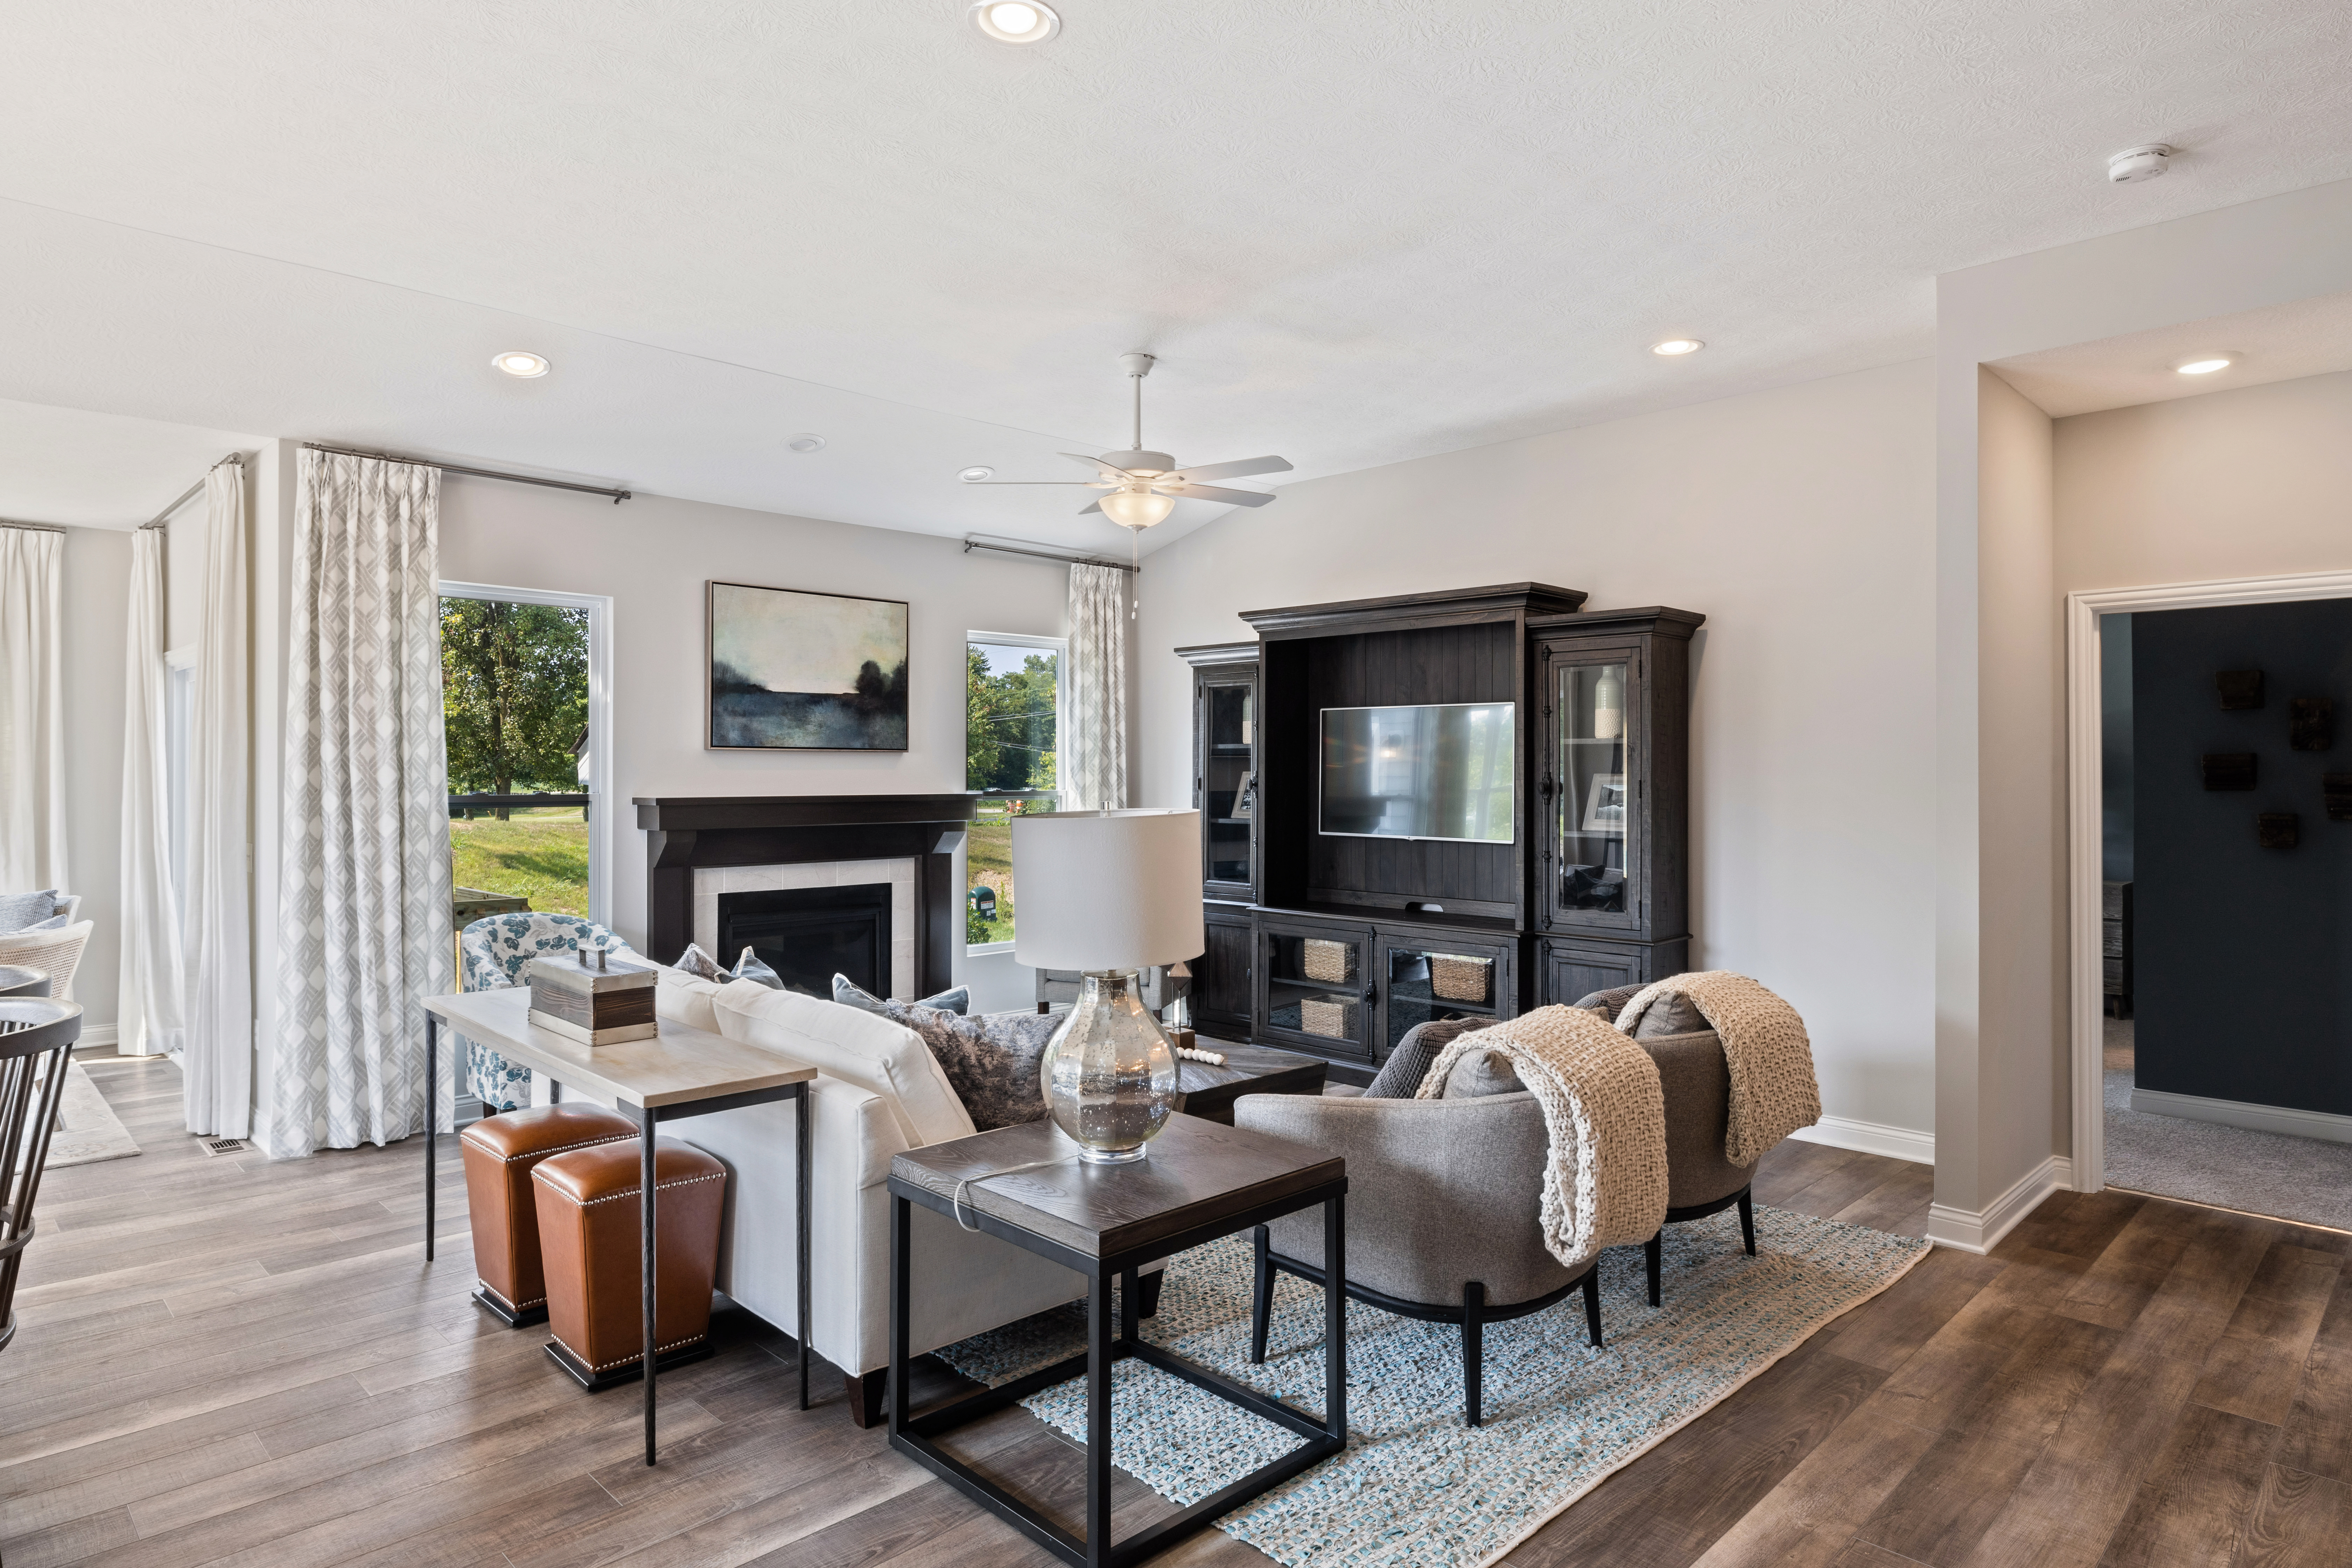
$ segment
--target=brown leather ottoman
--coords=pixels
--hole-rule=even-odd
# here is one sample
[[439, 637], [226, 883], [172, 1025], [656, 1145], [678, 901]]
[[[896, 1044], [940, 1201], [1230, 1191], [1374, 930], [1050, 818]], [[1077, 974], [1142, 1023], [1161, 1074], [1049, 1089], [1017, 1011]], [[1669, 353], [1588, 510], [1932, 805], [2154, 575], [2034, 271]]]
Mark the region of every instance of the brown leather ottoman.
[[596, 1105], [567, 1102], [511, 1111], [486, 1118], [465, 1129], [460, 1139], [478, 1282], [473, 1298], [478, 1305], [514, 1328], [543, 1321], [547, 1318], [536, 1205], [530, 1174], [540, 1160], [562, 1152], [636, 1137], [636, 1126], [630, 1119]]
[[[541, 1162], [532, 1171], [548, 1299], [551, 1356], [591, 1392], [641, 1378], [643, 1351], [641, 1144], [634, 1139], [578, 1149]], [[727, 1171], [717, 1158], [681, 1142], [660, 1139], [656, 1144], [656, 1365], [660, 1371], [710, 1355], [708, 1337]]]

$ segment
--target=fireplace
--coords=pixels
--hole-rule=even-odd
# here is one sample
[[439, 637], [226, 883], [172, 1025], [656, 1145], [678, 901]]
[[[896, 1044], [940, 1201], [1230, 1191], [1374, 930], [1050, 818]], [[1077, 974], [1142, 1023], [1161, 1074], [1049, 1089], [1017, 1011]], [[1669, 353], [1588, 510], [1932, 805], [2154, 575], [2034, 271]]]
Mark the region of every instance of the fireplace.
[[831, 1000], [833, 974], [839, 973], [874, 995], [891, 994], [892, 887], [887, 881], [850, 886], [817, 887], [719, 894], [716, 900], [718, 952], [730, 967], [746, 945], [780, 975], [786, 988]]

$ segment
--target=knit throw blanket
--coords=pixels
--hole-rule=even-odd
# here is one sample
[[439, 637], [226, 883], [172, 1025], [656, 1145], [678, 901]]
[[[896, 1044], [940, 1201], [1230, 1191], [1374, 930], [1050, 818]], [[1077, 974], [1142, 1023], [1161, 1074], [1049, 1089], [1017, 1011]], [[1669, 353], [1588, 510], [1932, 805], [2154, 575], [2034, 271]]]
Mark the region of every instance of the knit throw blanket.
[[1507, 1058], [1537, 1100], [1545, 1118], [1549, 1149], [1538, 1218], [1545, 1247], [1562, 1266], [1578, 1268], [1607, 1247], [1647, 1241], [1661, 1229], [1667, 1205], [1668, 1177], [1662, 1083], [1648, 1053], [1592, 1012], [1551, 1005], [1502, 1024], [1458, 1037], [1444, 1047], [1423, 1079], [1416, 1098], [1437, 1099], [1454, 1063], [1470, 1050], [1490, 1049]]
[[1667, 994], [1685, 995], [1720, 1037], [1728, 1067], [1730, 1088], [1725, 1156], [1733, 1165], [1750, 1165], [1794, 1131], [1818, 1122], [1822, 1111], [1808, 1036], [1801, 1017], [1790, 1004], [1754, 980], [1731, 971], [1685, 973], [1654, 983], [1636, 994], [1620, 1013], [1616, 1026], [1630, 1037], [1651, 1005]]

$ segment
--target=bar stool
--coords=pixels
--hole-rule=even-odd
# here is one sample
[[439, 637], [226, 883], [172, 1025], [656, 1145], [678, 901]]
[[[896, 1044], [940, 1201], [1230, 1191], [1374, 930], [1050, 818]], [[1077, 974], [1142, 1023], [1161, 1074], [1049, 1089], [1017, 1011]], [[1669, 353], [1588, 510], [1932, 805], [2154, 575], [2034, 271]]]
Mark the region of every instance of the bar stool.
[[485, 1118], [467, 1128], [460, 1137], [478, 1277], [474, 1303], [512, 1328], [545, 1321], [548, 1314], [532, 1172], [542, 1160], [569, 1152], [635, 1139], [638, 1129], [630, 1119], [592, 1102], [565, 1102], [518, 1110]]
[[[551, 1332], [548, 1353], [591, 1393], [642, 1377], [645, 1341], [643, 1292], [642, 1145], [635, 1140], [579, 1149], [542, 1161], [533, 1170]], [[710, 1355], [708, 1334], [726, 1186], [726, 1167], [712, 1155], [681, 1142], [662, 1139], [656, 1143], [656, 1366], [659, 1372]]]
[[25, 1249], [35, 1233], [33, 1209], [61, 1100], [70, 1053], [83, 1023], [80, 1005], [37, 996], [0, 996], [0, 1350], [5, 1350], [16, 1333], [13, 1300]]

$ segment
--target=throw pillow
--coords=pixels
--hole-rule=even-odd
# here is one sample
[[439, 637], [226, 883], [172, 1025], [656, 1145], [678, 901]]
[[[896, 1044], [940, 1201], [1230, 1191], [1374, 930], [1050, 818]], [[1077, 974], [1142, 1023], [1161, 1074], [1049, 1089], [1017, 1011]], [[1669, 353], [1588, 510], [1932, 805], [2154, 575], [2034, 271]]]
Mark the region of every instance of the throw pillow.
[[1685, 995], [1670, 994], [1655, 999], [1647, 1009], [1633, 1031], [1636, 1039], [1649, 1039], [1707, 1031], [1710, 1026], [1691, 999]]
[[1047, 1114], [1041, 1078], [1042, 1056], [1063, 1019], [1032, 1012], [1009, 1012], [973, 1017], [921, 1005], [882, 1000], [874, 1011], [912, 1030], [924, 1041], [979, 1131], [1040, 1120]]
[[[833, 1001], [873, 1013], [884, 1013], [889, 999], [876, 996], [836, 972], [832, 980]], [[969, 987], [958, 986], [911, 1004], [916, 1006], [963, 1015], [969, 1012]]]
[[785, 988], [780, 975], [757, 957], [753, 949], [747, 944], [743, 949], [737, 963], [731, 973], [731, 979], [754, 981], [772, 989], [782, 990]]
[[22, 929], [30, 931], [61, 930], [66, 929], [69, 923], [68, 916], [61, 912], [41, 921]]
[[1415, 1026], [1396, 1047], [1363, 1093], [1364, 1098], [1412, 1099], [1438, 1055], [1458, 1036], [1487, 1026], [1475, 1019], [1434, 1020]]
[[1580, 1009], [1596, 1011], [1613, 1025], [1625, 1005], [1643, 986], [1637, 985], [1613, 988], [1587, 994], [1572, 1005]]
[[1475, 1048], [1465, 1053], [1450, 1070], [1442, 1091], [1442, 1099], [1464, 1099], [1521, 1092], [1526, 1088], [1509, 1059], [1496, 1051]]
[[689, 975], [721, 984], [732, 977], [713, 958], [696, 944], [689, 942], [672, 967]]
[[48, 921], [58, 912], [58, 894], [55, 889], [37, 891], [14, 894], [0, 894], [0, 933], [30, 929]]

